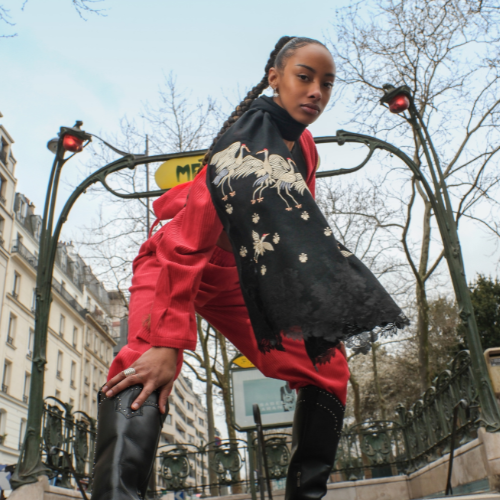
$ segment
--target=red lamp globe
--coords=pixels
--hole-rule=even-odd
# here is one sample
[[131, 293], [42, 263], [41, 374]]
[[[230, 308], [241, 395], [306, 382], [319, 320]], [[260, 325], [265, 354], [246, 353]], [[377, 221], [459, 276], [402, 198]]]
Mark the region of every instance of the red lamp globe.
[[395, 114], [404, 112], [409, 109], [410, 105], [410, 101], [406, 94], [398, 94], [390, 99], [388, 103], [390, 112]]
[[69, 134], [65, 134], [63, 138], [63, 147], [66, 151], [75, 152], [81, 152], [83, 148], [83, 140]]

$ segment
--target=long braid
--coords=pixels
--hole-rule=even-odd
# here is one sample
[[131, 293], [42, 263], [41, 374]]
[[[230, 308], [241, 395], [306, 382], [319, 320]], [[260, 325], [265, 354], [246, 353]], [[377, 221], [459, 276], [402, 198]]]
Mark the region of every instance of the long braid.
[[283, 36], [278, 41], [270, 55], [265, 68], [265, 74], [261, 81], [256, 86], [251, 89], [225, 122], [217, 135], [214, 139], [202, 162], [205, 164], [209, 162], [213, 148], [221, 137], [250, 107], [252, 103], [269, 85], [268, 78], [269, 70], [275, 65], [275, 61], [277, 56], [283, 47], [295, 37]]

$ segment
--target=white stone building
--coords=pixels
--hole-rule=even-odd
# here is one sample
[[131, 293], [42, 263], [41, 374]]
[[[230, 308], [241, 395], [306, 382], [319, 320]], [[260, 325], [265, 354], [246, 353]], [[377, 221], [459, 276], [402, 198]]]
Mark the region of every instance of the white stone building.
[[[37, 256], [42, 217], [35, 213], [35, 208], [23, 194], [16, 193], [15, 160], [12, 151], [13, 140], [0, 124], [0, 377], [0, 464], [16, 463], [25, 430], [30, 386], [34, 331], [36, 271], [39, 264]], [[111, 335], [110, 302], [108, 294], [70, 244], [61, 243], [58, 247], [54, 272], [52, 301], [49, 322], [44, 396], [53, 396], [95, 418], [97, 414], [97, 391], [104, 382], [116, 343]]]

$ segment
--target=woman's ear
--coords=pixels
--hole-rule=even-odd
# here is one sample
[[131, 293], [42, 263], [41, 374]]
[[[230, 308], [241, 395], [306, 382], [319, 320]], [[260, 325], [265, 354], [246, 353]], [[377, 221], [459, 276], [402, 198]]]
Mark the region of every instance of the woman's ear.
[[268, 76], [269, 85], [274, 89], [278, 88], [279, 86], [279, 81], [280, 77], [279, 72], [275, 69], [277, 68], [272, 67], [269, 71]]

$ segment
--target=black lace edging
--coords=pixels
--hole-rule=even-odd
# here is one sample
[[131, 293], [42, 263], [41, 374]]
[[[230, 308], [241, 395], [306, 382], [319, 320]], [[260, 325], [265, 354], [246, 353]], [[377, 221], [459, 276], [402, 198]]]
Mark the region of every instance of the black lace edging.
[[340, 342], [344, 342], [346, 347], [358, 352], [366, 354], [370, 349], [372, 343], [382, 337], [389, 337], [394, 335], [399, 331], [410, 325], [410, 320], [402, 312], [393, 322], [378, 326], [370, 330], [354, 325], [345, 325], [344, 332], [333, 339], [314, 338], [314, 346], [307, 347], [308, 341], [312, 340], [298, 333], [298, 329], [294, 328], [289, 331], [282, 331], [281, 334], [274, 339], [260, 339], [258, 342], [258, 347], [261, 352], [267, 353], [273, 350], [286, 351], [282, 344], [282, 335], [293, 340], [303, 340], [306, 344], [306, 349], [314, 365], [320, 365], [329, 363], [336, 353]]

